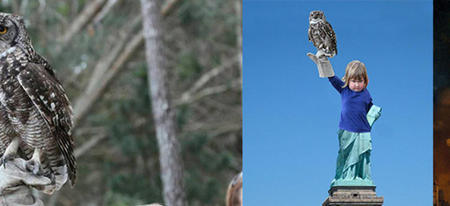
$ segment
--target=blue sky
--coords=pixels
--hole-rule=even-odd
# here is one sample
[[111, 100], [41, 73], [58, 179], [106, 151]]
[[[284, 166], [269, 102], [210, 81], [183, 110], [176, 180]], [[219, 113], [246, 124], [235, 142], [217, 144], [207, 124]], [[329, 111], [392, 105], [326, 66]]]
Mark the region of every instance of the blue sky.
[[340, 112], [340, 97], [327, 80], [319, 78], [317, 69], [305, 53], [317, 51], [307, 37], [309, 11], [322, 10], [336, 32], [338, 53], [331, 61], [337, 75], [342, 78], [347, 63], [355, 59], [365, 62], [370, 80], [368, 87], [375, 104], [383, 107], [383, 113], [372, 129], [373, 150], [371, 155], [373, 179], [377, 187], [377, 194], [385, 198], [385, 206], [405, 205], [420, 206], [432, 204], [432, 59], [432, 1], [317, 1], [269, 1], [243, 0], [243, 116], [244, 206], [272, 205], [285, 206], [321, 205], [327, 196], [330, 183], [334, 175], [338, 148], [337, 131]]

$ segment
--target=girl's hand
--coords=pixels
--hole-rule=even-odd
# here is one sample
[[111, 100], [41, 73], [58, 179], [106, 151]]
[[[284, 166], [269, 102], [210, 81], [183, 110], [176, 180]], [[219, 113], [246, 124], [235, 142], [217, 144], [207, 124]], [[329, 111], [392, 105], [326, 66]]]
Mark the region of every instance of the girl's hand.
[[323, 78], [326, 77], [331, 77], [335, 75], [331, 64], [327, 57], [323, 55], [318, 56], [311, 53], [307, 53], [307, 56], [317, 65], [319, 72], [319, 77]]
[[318, 64], [320, 60], [320, 63], [323, 63], [330, 64], [328, 58], [324, 55], [319, 54], [317, 55], [318, 54], [315, 55], [311, 53], [307, 53], [307, 55], [314, 63]]
[[311, 53], [307, 53], [307, 56], [316, 64], [318, 64], [318, 59], [315, 55]]

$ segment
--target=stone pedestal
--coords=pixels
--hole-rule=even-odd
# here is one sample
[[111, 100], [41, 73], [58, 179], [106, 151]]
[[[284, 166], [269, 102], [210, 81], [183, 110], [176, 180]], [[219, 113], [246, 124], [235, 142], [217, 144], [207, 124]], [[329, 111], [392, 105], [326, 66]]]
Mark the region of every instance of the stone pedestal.
[[383, 197], [376, 197], [375, 186], [338, 186], [332, 187], [329, 191], [329, 196], [324, 202], [321, 206], [382, 206], [384, 199]]

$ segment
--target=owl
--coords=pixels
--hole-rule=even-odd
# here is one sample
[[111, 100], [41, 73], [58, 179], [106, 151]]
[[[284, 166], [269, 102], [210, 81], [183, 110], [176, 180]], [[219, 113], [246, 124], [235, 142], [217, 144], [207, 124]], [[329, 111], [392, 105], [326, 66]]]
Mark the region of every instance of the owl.
[[76, 162], [73, 152], [74, 142], [71, 134], [72, 124], [72, 109], [68, 97], [50, 65], [45, 58], [35, 52], [28, 35], [22, 17], [12, 14], [0, 13], [0, 155], [1, 153], [0, 164], [7, 164], [7, 161], [19, 156], [27, 160], [26, 167], [29, 171], [37, 175], [44, 175], [54, 180], [56, 169], [64, 167], [73, 186], [76, 178]]
[[337, 53], [336, 37], [332, 27], [326, 20], [323, 11], [312, 11], [310, 13], [309, 20], [308, 39], [313, 42], [314, 46], [318, 49], [318, 53], [319, 52], [328, 57], [334, 57]]

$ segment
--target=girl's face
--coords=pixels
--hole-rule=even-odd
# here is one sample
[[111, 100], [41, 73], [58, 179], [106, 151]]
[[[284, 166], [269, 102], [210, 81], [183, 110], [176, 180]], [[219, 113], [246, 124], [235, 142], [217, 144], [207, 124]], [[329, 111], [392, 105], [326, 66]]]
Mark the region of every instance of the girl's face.
[[357, 92], [358, 92], [362, 91], [365, 87], [365, 83], [364, 79], [360, 78], [362, 79], [358, 79], [352, 78], [354, 79], [350, 79], [349, 83], [349, 87], [352, 91]]

